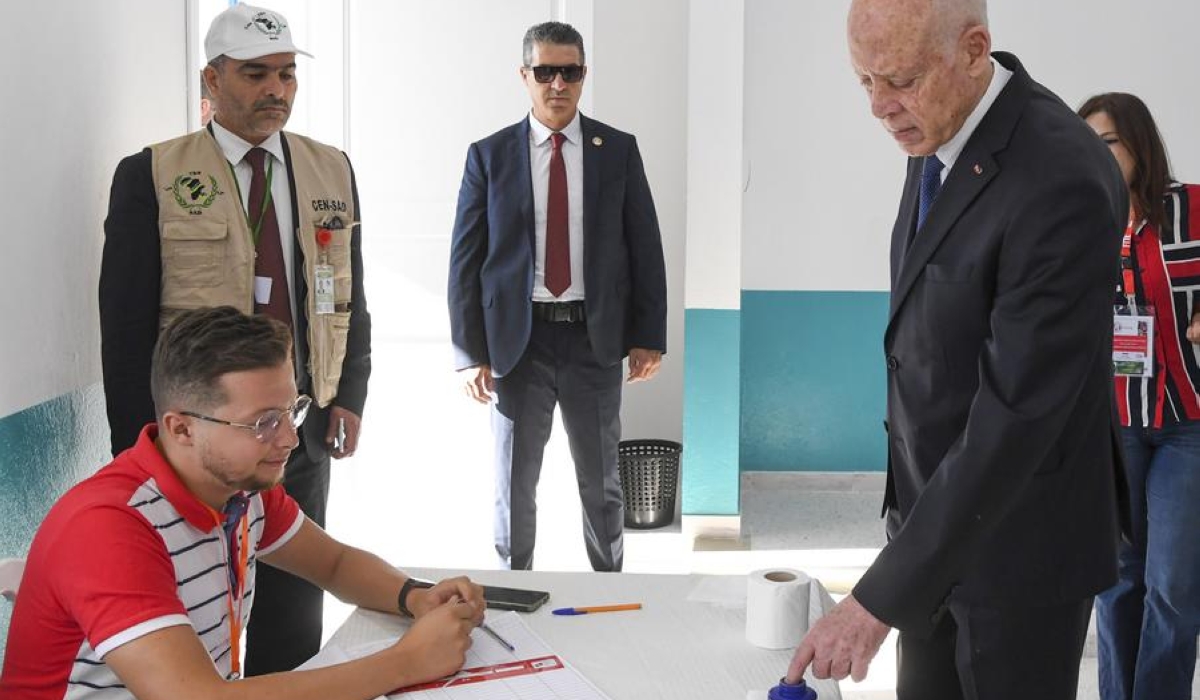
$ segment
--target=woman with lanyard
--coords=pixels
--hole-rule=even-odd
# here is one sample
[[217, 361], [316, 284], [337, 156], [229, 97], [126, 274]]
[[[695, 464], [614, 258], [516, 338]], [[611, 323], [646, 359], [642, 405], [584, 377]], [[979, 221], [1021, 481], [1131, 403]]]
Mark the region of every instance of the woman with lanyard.
[[1115, 387], [1131, 506], [1133, 540], [1122, 543], [1119, 584], [1096, 598], [1101, 700], [1170, 700], [1191, 698], [1200, 622], [1200, 346], [1200, 186], [1174, 182], [1162, 140], [1148, 108], [1137, 96], [1112, 92], [1088, 99], [1078, 112], [1111, 148], [1129, 188], [1131, 211], [1122, 246], [1121, 273], [1116, 297], [1114, 349]]

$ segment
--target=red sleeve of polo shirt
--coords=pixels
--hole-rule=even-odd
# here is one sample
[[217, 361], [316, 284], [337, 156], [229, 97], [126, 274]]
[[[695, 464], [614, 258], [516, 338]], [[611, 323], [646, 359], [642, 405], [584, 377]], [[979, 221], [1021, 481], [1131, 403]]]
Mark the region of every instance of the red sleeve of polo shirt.
[[281, 545], [293, 536], [298, 529], [304, 518], [296, 501], [286, 493], [282, 485], [278, 485], [260, 494], [263, 500], [265, 519], [263, 535], [259, 545], [259, 550], [265, 550]]
[[93, 650], [112, 637], [143, 623], [169, 616], [186, 616], [186, 611], [178, 596], [174, 568], [162, 540], [151, 525], [134, 513], [117, 507], [95, 507], [75, 515], [51, 545], [51, 560], [58, 571], [50, 578], [54, 594], [80, 627]]

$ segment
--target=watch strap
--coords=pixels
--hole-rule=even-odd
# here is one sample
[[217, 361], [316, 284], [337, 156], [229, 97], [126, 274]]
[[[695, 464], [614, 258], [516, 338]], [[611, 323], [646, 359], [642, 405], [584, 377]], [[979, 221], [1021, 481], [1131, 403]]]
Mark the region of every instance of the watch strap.
[[433, 582], [423, 580], [412, 577], [408, 577], [402, 586], [398, 595], [397, 602], [398, 609], [401, 614], [408, 617], [416, 617], [407, 605], [407, 599], [413, 588], [422, 588], [426, 589], [431, 588], [435, 585]]

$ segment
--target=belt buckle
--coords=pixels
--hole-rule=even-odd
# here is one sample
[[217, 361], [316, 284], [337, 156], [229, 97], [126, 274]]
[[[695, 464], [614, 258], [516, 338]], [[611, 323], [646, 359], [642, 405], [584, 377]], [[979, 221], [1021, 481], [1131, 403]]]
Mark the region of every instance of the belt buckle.
[[581, 321], [583, 316], [582, 302], [565, 301], [556, 301], [552, 302], [535, 302], [535, 315], [539, 320], [552, 323], [568, 323]]

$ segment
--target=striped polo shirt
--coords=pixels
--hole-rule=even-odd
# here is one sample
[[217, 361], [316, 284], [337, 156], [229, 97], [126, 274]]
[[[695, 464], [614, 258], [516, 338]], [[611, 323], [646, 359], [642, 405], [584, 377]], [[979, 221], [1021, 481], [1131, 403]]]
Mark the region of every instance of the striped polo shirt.
[[[33, 541], [12, 617], [0, 689], [0, 697], [24, 700], [133, 697], [102, 660], [109, 651], [152, 632], [171, 626], [190, 625], [211, 657], [220, 676], [229, 675], [231, 638], [227, 541], [212, 512], [187, 489], [155, 445], [156, 425], [145, 427], [135, 446], [117, 456], [113, 462], [66, 493], [49, 512]], [[243, 627], [252, 607], [257, 557], [284, 545], [299, 529], [305, 519], [295, 502], [279, 486], [249, 497], [248, 562], [241, 614]]]
[[[1148, 305], [1154, 307], [1155, 325], [1154, 353], [1155, 375], [1148, 379], [1118, 376], [1114, 379], [1118, 412], [1123, 426], [1160, 428], [1166, 425], [1200, 419], [1200, 350], [1186, 338], [1186, 331], [1200, 299], [1200, 186], [1175, 183], [1169, 188], [1164, 201], [1166, 213], [1162, 232], [1145, 223], [1134, 235], [1131, 250], [1135, 272], [1136, 300], [1139, 306]], [[1119, 290], [1117, 304], [1125, 304], [1123, 290]]]

